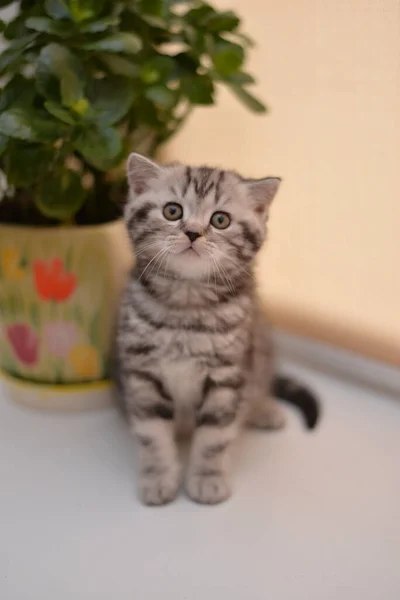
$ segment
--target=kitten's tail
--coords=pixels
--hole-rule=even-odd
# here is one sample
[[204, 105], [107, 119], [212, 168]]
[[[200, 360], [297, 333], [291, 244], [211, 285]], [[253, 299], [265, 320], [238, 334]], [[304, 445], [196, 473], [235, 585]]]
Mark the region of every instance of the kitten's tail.
[[302, 412], [305, 422], [308, 428], [311, 429], [315, 428], [319, 420], [321, 412], [318, 398], [312, 391], [302, 384], [291, 378], [280, 375], [277, 375], [273, 381], [272, 392], [274, 396], [295, 406]]

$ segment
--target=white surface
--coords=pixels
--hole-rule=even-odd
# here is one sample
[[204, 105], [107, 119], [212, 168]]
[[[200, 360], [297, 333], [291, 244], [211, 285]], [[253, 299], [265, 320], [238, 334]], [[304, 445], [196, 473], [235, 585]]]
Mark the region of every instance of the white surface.
[[218, 507], [201, 507], [190, 502], [183, 494], [171, 506], [155, 509], [139, 506], [135, 490], [135, 447], [124, 425], [112, 411], [92, 414], [52, 415], [24, 410], [0, 398], [0, 594], [1, 600], [246, 600], [399, 600], [400, 588], [400, 401], [293, 366], [292, 371], [314, 385], [323, 398], [325, 413], [321, 428], [311, 435], [303, 429], [295, 413], [291, 413], [286, 431], [272, 434], [247, 432], [238, 447], [235, 480], [236, 493], [229, 502]]
[[400, 398], [400, 368], [370, 359], [349, 351], [339, 350], [335, 346], [287, 333], [280, 330], [274, 330], [274, 341], [279, 354], [287, 359], [320, 371], [331, 373], [340, 378], [360, 382], [373, 389], [380, 390]]

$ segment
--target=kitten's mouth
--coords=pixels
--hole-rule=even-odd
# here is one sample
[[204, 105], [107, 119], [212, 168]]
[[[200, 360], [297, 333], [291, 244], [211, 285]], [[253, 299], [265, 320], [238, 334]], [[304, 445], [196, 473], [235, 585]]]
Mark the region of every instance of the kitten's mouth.
[[196, 256], [200, 256], [200, 255], [196, 249], [192, 246], [189, 246], [189, 247], [184, 250], [183, 250], [182, 254], [195, 254]]

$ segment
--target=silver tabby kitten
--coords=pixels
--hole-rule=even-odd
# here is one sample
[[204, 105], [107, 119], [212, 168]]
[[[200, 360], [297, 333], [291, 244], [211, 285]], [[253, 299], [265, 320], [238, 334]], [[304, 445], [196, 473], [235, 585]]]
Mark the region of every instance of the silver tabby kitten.
[[253, 262], [266, 236], [266, 225], [269, 206], [279, 187], [280, 179], [246, 180], [232, 172], [204, 167], [195, 168], [179, 165], [160, 166], [138, 154], [132, 154], [127, 162], [130, 193], [125, 210], [127, 227], [136, 251], [137, 262], [125, 292], [120, 311], [117, 338], [117, 360], [123, 405], [139, 444], [140, 464], [140, 494], [144, 503], [154, 505], [167, 503], [176, 496], [181, 482], [181, 471], [176, 441], [176, 433], [193, 433], [189, 465], [185, 480], [186, 493], [196, 502], [214, 504], [227, 499], [231, 493], [228, 468], [231, 445], [244, 423], [263, 428], [281, 428], [284, 423], [283, 413], [272, 396], [272, 386], [276, 387], [275, 393], [299, 405], [305, 411], [309, 426], [315, 425], [317, 415], [315, 399], [307, 391], [282, 378], [273, 382], [273, 368], [269, 330], [257, 299], [253, 274]]

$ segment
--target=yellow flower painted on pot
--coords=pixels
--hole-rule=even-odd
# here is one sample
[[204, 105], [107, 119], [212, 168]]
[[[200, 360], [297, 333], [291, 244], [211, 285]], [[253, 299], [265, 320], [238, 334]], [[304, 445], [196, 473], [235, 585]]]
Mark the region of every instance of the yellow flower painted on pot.
[[102, 374], [101, 369], [101, 362], [97, 349], [90, 345], [82, 343], [74, 346], [70, 351], [68, 355], [68, 360], [77, 375], [86, 380], [94, 380], [100, 378]]
[[20, 266], [21, 262], [21, 256], [19, 250], [16, 248], [10, 247], [6, 247], [1, 250], [0, 256], [2, 272], [7, 279], [15, 281], [20, 281], [24, 277], [26, 270]]

